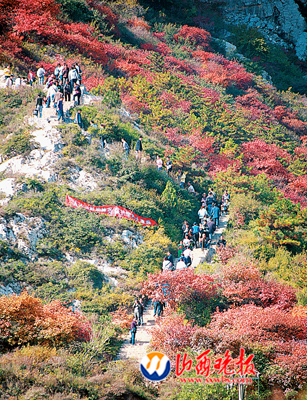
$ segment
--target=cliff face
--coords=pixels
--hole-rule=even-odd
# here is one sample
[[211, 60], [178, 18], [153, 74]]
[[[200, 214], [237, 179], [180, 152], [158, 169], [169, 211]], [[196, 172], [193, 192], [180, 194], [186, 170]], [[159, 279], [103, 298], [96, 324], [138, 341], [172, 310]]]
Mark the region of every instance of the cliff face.
[[303, 60], [307, 59], [307, 0], [227, 0], [224, 4], [225, 17], [226, 21], [240, 25], [241, 24], [257, 27], [273, 42], [281, 44], [285, 46], [293, 46], [299, 58]]

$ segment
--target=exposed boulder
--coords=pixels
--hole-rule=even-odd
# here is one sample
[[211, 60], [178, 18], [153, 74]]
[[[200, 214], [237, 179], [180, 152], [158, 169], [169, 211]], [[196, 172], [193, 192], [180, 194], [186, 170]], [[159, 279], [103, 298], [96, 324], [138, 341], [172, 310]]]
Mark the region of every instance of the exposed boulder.
[[[294, 46], [297, 56], [304, 61], [307, 57], [307, 43], [306, 36], [307, 24], [299, 6], [295, 0], [228, 0], [224, 6], [224, 17], [227, 22], [238, 25], [244, 25], [256, 27], [273, 43], [277, 43], [285, 47]], [[304, 0], [299, 3], [303, 3]]]
[[30, 258], [35, 259], [37, 255], [36, 252], [36, 245], [39, 239], [43, 238], [46, 234], [46, 227], [44, 219], [39, 217], [28, 217], [18, 212], [15, 216], [10, 219], [0, 218], [0, 239], [7, 242], [10, 246], [17, 247], [18, 250]]

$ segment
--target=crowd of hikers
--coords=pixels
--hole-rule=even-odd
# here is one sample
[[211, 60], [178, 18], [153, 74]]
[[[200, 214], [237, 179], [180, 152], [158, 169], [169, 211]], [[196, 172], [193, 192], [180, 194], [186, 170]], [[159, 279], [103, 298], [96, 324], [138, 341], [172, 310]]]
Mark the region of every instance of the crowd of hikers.
[[[69, 68], [66, 62], [62, 64], [58, 63], [53, 72], [47, 76], [46, 72], [43, 66], [42, 66], [37, 70], [36, 75], [31, 71], [29, 73], [29, 82], [31, 86], [37, 77], [39, 85], [46, 85], [47, 92], [45, 96], [39, 95], [36, 102], [36, 107], [33, 114], [42, 118], [42, 111], [44, 104], [46, 108], [54, 107], [58, 116], [58, 121], [65, 121], [63, 102], [66, 101], [73, 101], [75, 105], [80, 105], [80, 101], [82, 93], [81, 89], [82, 71], [77, 62]], [[79, 121], [75, 121], [80, 126], [82, 126], [81, 116], [78, 116]]]
[[36, 72], [30, 70], [27, 77], [17, 77], [12, 74], [9, 64], [3, 71], [3, 76], [5, 84], [5, 87], [18, 89], [21, 86], [29, 85], [32, 86], [35, 82], [39, 85], [45, 85], [47, 92], [43, 94], [39, 94], [36, 100], [35, 108], [33, 114], [39, 118], [41, 118], [43, 108], [55, 108], [58, 119], [59, 120], [65, 121], [65, 118], [63, 104], [64, 101], [73, 101], [75, 105], [80, 105], [82, 93], [81, 87], [82, 77], [83, 74], [81, 68], [76, 61], [70, 68], [65, 62], [62, 64], [58, 63], [53, 72], [48, 74], [42, 65], [38, 68]]
[[[44, 97], [41, 93], [37, 96], [34, 114], [41, 119], [43, 107], [49, 108], [54, 107], [59, 119], [65, 121], [63, 102], [73, 100], [76, 105], [80, 105], [82, 73], [81, 69], [77, 62], [70, 67], [64, 62], [61, 66], [60, 62], [49, 76], [41, 65], [36, 72], [29, 71], [28, 77], [15, 78], [8, 65], [4, 70], [5, 87], [19, 86], [28, 84], [32, 86], [36, 82], [40, 85], [46, 85], [47, 92]], [[216, 194], [212, 188], [207, 194], [203, 194], [200, 208], [198, 212], [199, 222], [195, 222], [191, 226], [186, 219], [182, 226], [182, 239], [178, 246], [178, 260], [176, 265], [172, 254], [168, 251], [163, 261], [162, 271], [173, 271], [188, 268], [192, 266], [194, 248], [208, 249], [212, 242], [213, 235], [219, 224], [221, 213], [228, 214], [230, 196], [226, 189], [219, 203]], [[143, 325], [144, 298], [134, 300], [133, 309], [134, 318], [131, 324], [131, 343], [135, 345], [135, 337], [138, 325]], [[193, 195], [197, 195], [193, 185], [190, 181], [186, 182], [187, 173], [179, 169], [175, 177], [181, 188], [185, 188]], [[158, 171], [165, 171], [168, 176], [173, 170], [172, 160], [167, 156], [164, 162], [158, 154], [155, 159]], [[153, 303], [154, 309], [154, 316], [158, 318], [162, 315], [165, 304], [157, 297]], [[139, 136], [134, 149], [136, 161], [141, 161], [143, 149], [142, 136]], [[121, 138], [124, 156], [127, 160], [130, 151], [130, 147], [126, 140]], [[81, 110], [78, 111], [74, 122], [83, 128]], [[101, 145], [104, 150], [108, 148], [106, 138], [101, 134]], [[221, 234], [216, 246], [226, 246], [226, 241]], [[96, 127], [95, 123], [91, 120], [91, 126]], [[104, 131], [103, 124], [100, 131]]]
[[[182, 226], [182, 239], [177, 247], [178, 251], [178, 259], [176, 263], [172, 254], [169, 250], [163, 259], [162, 268], [163, 272], [168, 271], [183, 270], [181, 269], [192, 267], [193, 253], [194, 248], [208, 249], [213, 242], [213, 236], [215, 231], [219, 225], [221, 215], [228, 214], [230, 199], [230, 194], [225, 190], [220, 201], [218, 201], [217, 196], [212, 187], [206, 196], [205, 192], [201, 199], [201, 204], [198, 213], [199, 222], [194, 222], [192, 226], [185, 220]], [[131, 326], [131, 343], [135, 345], [135, 337], [138, 325], [143, 325], [144, 299], [140, 300], [136, 299], [133, 306], [134, 316]], [[153, 304], [154, 308], [154, 317], [158, 318], [163, 315], [163, 310], [166, 304], [157, 296], [154, 300]], [[226, 247], [226, 241], [222, 234], [215, 244], [219, 247]]]

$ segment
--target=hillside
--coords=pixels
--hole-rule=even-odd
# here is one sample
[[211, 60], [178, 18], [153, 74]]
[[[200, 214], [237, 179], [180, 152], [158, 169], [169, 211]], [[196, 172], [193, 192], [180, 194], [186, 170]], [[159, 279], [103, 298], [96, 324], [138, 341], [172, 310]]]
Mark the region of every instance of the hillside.
[[[240, 363], [241, 350], [254, 355], [253, 362], [260, 378], [245, 386], [245, 399], [304, 399], [307, 380], [306, 340], [307, 336], [307, 135], [306, 62], [298, 58], [290, 41], [287, 50], [267, 39], [266, 34], [250, 25], [237, 25], [228, 18], [221, 19], [223, 3], [214, 1], [173, 2], [117, 1], [104, 3], [94, 0], [48, 0], [44, 2], [16, 0], [0, 2], [0, 111], [1, 154], [0, 175], [0, 399], [179, 399], [228, 399], [238, 396], [239, 386], [195, 384], [193, 378], [207, 374], [194, 368], [181, 376], [192, 380], [183, 383], [175, 367], [178, 352], [194, 359], [208, 348], [216, 378], [223, 358], [225, 376]], [[184, 270], [161, 272], [162, 262], [168, 250], [175, 256], [182, 237], [182, 221], [199, 221], [198, 212], [202, 200], [212, 189], [216, 194], [216, 202], [220, 205], [225, 189], [231, 195], [225, 246], [217, 247], [218, 234], [210, 244], [208, 261]], [[142, 296], [145, 300], [158, 298], [167, 304], [163, 317], [157, 320], [150, 332], [152, 350], [161, 351], [171, 359], [171, 375], [160, 385], [149, 384], [142, 376], [137, 361], [115, 361], [132, 321], [134, 299]], [[77, 62], [82, 71], [81, 105], [64, 100], [65, 120], [58, 123], [54, 108], [42, 107], [42, 118], [33, 116], [37, 95], [47, 95], [47, 85], [16, 85], [16, 78], [45, 68], [45, 84], [58, 65], [65, 62], [71, 70]], [[66, 194], [96, 207], [115, 205], [156, 222], [158, 226], [145, 226], [132, 220], [65, 206]], [[7, 65], [15, 79], [13, 87], [7, 87], [4, 75]], [[140, 158], [134, 151], [140, 136], [144, 147]], [[123, 151], [122, 138], [129, 144], [129, 156]], [[166, 173], [167, 156], [172, 162], [172, 172]], [[157, 155], [164, 161], [162, 170], [157, 169]], [[80, 109], [83, 124], [74, 123]], [[196, 193], [188, 191], [190, 181]], [[233, 358], [226, 363], [228, 350]]]

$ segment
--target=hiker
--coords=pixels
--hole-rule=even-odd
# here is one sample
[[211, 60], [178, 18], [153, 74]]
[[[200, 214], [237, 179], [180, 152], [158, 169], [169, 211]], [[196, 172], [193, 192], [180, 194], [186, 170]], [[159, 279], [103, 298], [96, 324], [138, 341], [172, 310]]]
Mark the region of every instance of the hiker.
[[182, 173], [181, 169], [179, 169], [176, 175], [176, 178], [179, 185], [180, 185]]
[[201, 201], [201, 205], [205, 207], [205, 209], [207, 205], [206, 200], [206, 193], [203, 193], [203, 195]]
[[3, 69], [4, 75], [4, 77], [6, 80], [11, 77], [11, 74], [10, 67], [8, 64], [4, 70]]
[[188, 267], [190, 267], [192, 263], [193, 258], [193, 254], [191, 249], [190, 248], [186, 248], [183, 252], [183, 255], [185, 259], [186, 265]]
[[[75, 105], [80, 105], [81, 91], [80, 85], [76, 83], [74, 87], [73, 96], [73, 100], [75, 103]], [[77, 101], [75, 101], [75, 98], [77, 98]]]
[[213, 188], [210, 188], [210, 191], [213, 197], [213, 202], [216, 203], [217, 203], [217, 196], [216, 192], [214, 192]]
[[188, 182], [188, 192], [195, 195], [196, 193], [194, 188], [191, 182]]
[[213, 218], [210, 218], [207, 223], [209, 233], [209, 237], [210, 241], [211, 241], [216, 228], [215, 224], [212, 219]]
[[229, 207], [230, 204], [227, 198], [222, 204], [221, 209], [222, 209], [222, 213], [225, 213], [227, 216]]
[[54, 104], [54, 106], [57, 110], [57, 106], [58, 102], [62, 96], [62, 93], [58, 91], [57, 91], [54, 96], [53, 100]]
[[123, 138], [121, 139], [123, 148], [125, 152], [125, 156], [126, 160], [127, 160], [129, 153], [129, 146], [125, 139]]
[[78, 74], [78, 79], [80, 82], [81, 83], [83, 73], [80, 67], [76, 61], [75, 66], [75, 68]]
[[21, 86], [22, 82], [21, 78], [19, 77], [18, 76], [15, 80], [15, 88], [17, 89]]
[[203, 252], [205, 248], [208, 248], [209, 237], [206, 231], [204, 230], [202, 230], [200, 234], [199, 243], [202, 250]]
[[208, 212], [209, 216], [211, 216], [212, 209], [212, 205], [214, 201], [213, 196], [211, 191], [210, 191], [206, 199], [206, 206], [207, 204]]
[[138, 324], [142, 326], [143, 325], [143, 321], [144, 307], [143, 299], [141, 298], [139, 301], [139, 319]]
[[60, 75], [61, 64], [59, 62], [54, 71], [54, 75], [57, 79]]
[[43, 85], [44, 83], [44, 77], [46, 72], [43, 67], [42, 65], [37, 71], [37, 76], [39, 79], [39, 85]]
[[200, 228], [199, 227], [195, 221], [192, 227], [192, 235], [194, 243], [196, 248], [198, 247], [199, 237]]
[[181, 240], [177, 247], [178, 253], [178, 258], [180, 258], [184, 249], [183, 242], [182, 240]]
[[60, 98], [57, 103], [58, 117], [58, 121], [60, 121], [61, 117], [63, 122], [64, 122], [64, 117], [63, 100], [63, 95], [60, 95]]
[[180, 179], [180, 188], [184, 189], [184, 186], [186, 181], [187, 173], [185, 172], [183, 172]]
[[169, 175], [172, 170], [172, 162], [168, 156], [166, 159], [167, 160], [166, 163], [166, 171], [168, 175]]
[[74, 122], [74, 123], [78, 124], [81, 129], [83, 128], [83, 126], [81, 114], [81, 110], [78, 110], [75, 117]]
[[214, 206], [213, 206], [211, 215], [214, 222], [216, 226], [217, 228], [219, 224], [220, 213], [220, 209], [215, 203]]
[[133, 309], [134, 319], [135, 317], [138, 321], [139, 317], [139, 303], [137, 298], [136, 298], [133, 304]]
[[205, 217], [208, 217], [208, 213], [204, 205], [202, 205], [198, 212], [198, 216], [200, 220], [201, 223]]
[[167, 254], [167, 258], [171, 263], [173, 267], [174, 264], [174, 260], [173, 256], [168, 249]]
[[55, 83], [54, 76], [52, 73], [47, 79], [45, 83], [46, 83], [47, 90], [52, 84], [53, 84]]
[[154, 316], [160, 317], [163, 313], [163, 304], [158, 298], [157, 296], [156, 299], [154, 303]]
[[34, 72], [30, 70], [28, 73], [28, 79], [30, 86], [32, 86], [35, 79], [35, 74]]
[[132, 322], [131, 323], [131, 330], [130, 328], [131, 336], [130, 343], [133, 345], [135, 345], [135, 338], [137, 330], [137, 318], [134, 318]]
[[69, 82], [66, 82], [63, 89], [64, 93], [64, 100], [67, 101], [71, 101], [71, 86]]
[[78, 73], [74, 65], [73, 65], [71, 70], [69, 71], [68, 75], [68, 79], [70, 82], [71, 86], [71, 90], [73, 91], [75, 83], [76, 84], [78, 80]]
[[12, 88], [13, 84], [13, 75], [12, 75], [6, 79], [5, 83], [5, 87], [8, 88]]
[[53, 84], [48, 88], [47, 93], [47, 99], [46, 108], [49, 108], [50, 106], [50, 102], [51, 104], [54, 100], [54, 97], [57, 91], [57, 88], [55, 84]]
[[100, 145], [102, 150], [106, 149], [104, 150], [106, 150], [107, 144], [106, 139], [104, 135], [100, 135], [99, 138]]
[[135, 149], [136, 160], [140, 160], [141, 158], [143, 148], [142, 145], [142, 136], [140, 136], [136, 144]]
[[37, 117], [41, 118], [42, 117], [43, 101], [43, 96], [42, 98], [41, 94], [38, 94], [36, 101], [36, 109], [38, 112], [38, 113]]
[[56, 85], [58, 90], [61, 94], [64, 94], [64, 89], [62, 80], [58, 81], [60, 80], [56, 81]]
[[[68, 77], [69, 73], [69, 69], [66, 63], [63, 63], [65, 64], [61, 67], [60, 74], [60, 78], [63, 82], [64, 84], [68, 82], [69, 83]], [[71, 90], [72, 92], [72, 89]]]
[[227, 191], [226, 189], [224, 193], [222, 196], [222, 202], [223, 204], [226, 200], [226, 198], [229, 202], [230, 200], [230, 196], [228, 192]]
[[161, 158], [160, 159], [159, 155], [157, 155], [156, 160], [157, 168], [158, 170], [162, 170], [163, 168], [163, 162]]
[[188, 235], [189, 234], [186, 234], [184, 239], [183, 240], [183, 244], [184, 248], [190, 248], [191, 246], [191, 241]]
[[226, 241], [223, 236], [224, 235], [221, 235], [217, 243], [217, 246], [220, 247], [225, 247], [226, 245]]
[[172, 269], [172, 264], [171, 262], [167, 257], [166, 255], [163, 260], [162, 269], [163, 273], [164, 272], [169, 270], [170, 272]]
[[185, 260], [183, 256], [181, 256], [178, 261], [176, 266], [176, 270], [181, 270], [185, 268], [187, 268], [187, 266], [185, 262]]
[[187, 221], [185, 219], [182, 226], [183, 235], [183, 239], [185, 238], [186, 234], [190, 233], [189, 232], [189, 225]]

